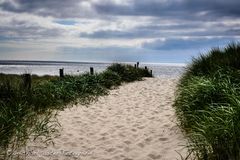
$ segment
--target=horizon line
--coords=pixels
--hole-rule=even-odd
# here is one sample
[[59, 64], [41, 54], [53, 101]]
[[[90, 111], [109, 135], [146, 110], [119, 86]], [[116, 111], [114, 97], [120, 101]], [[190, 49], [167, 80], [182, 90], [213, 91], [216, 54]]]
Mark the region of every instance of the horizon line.
[[[139, 62], [141, 64], [159, 65], [163, 65], [170, 66], [172, 65], [177, 66], [186, 66], [187, 64], [188, 63], [183, 63], [165, 62], [144, 62], [138, 61], [134, 62], [130, 62], [112, 61], [65, 61], [59, 60], [61, 61], [53, 60], [0, 60], [0, 65], [20, 65], [29, 64], [34, 65], [34, 64], [34, 63], [42, 63], [44, 66], [44, 64], [59, 63], [67, 63], [72, 64], [70, 63], [77, 64], [89, 64], [93, 63], [98, 64], [105, 64], [118, 63], [133, 64]], [[40, 64], [36, 64], [35, 65], [38, 65]]]

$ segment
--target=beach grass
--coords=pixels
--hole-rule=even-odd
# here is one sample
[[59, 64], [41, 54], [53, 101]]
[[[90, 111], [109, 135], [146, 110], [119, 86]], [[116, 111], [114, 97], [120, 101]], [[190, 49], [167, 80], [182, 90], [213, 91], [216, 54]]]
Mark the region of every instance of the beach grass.
[[137, 80], [142, 80], [142, 78], [146, 76], [150, 77], [151, 73], [147, 70], [133, 67], [134, 66], [119, 64], [113, 64], [107, 68], [104, 72], [93, 74], [86, 73], [78, 76], [65, 75], [63, 79], [55, 76], [46, 76], [40, 77], [36, 75], [32, 75], [32, 81], [31, 88], [27, 89], [24, 85], [23, 76], [19, 75], [10, 75], [0, 74], [0, 159], [6, 159], [11, 158], [16, 150], [26, 145], [27, 140], [33, 137], [33, 139], [41, 136], [46, 143], [51, 142], [51, 137], [52, 133], [57, 132], [57, 128], [59, 127], [58, 121], [56, 117], [58, 111], [64, 109], [68, 106], [78, 103], [85, 105], [97, 100], [99, 96], [107, 95], [110, 89], [118, 86], [125, 82], [129, 82]]
[[174, 105], [178, 118], [180, 126], [188, 138], [189, 142], [188, 147], [189, 151], [196, 159], [205, 160], [240, 160], [240, 61], [240, 44], [233, 43], [222, 49], [213, 49], [207, 54], [202, 55], [194, 60], [186, 69], [185, 73], [180, 80], [176, 93], [176, 97]]

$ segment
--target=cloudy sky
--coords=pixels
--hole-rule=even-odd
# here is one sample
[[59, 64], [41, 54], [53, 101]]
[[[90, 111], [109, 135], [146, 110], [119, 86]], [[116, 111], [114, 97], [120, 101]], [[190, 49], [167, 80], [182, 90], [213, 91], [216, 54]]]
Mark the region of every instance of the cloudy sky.
[[213, 47], [223, 46], [228, 43], [240, 40], [240, 0], [0, 0], [0, 60], [52, 60], [75, 61], [126, 61], [124, 62], [136, 61], [158, 63], [164, 62], [171, 63], [184, 63], [190, 61], [192, 57], [206, 52]]

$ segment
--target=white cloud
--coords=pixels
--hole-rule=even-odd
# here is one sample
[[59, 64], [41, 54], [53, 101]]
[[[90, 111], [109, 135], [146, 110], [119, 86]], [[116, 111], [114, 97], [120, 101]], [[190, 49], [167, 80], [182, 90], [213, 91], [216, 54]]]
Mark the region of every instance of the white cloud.
[[[156, 43], [162, 43], [171, 39], [189, 40], [194, 39], [222, 38], [229, 39], [240, 36], [240, 18], [237, 11], [234, 10], [226, 16], [218, 16], [223, 14], [218, 12], [219, 5], [214, 6], [212, 2], [210, 7], [206, 6], [199, 0], [195, 0], [191, 1], [187, 0], [144, 0], [140, 1], [134, 0], [76, 0], [63, 1], [53, 0], [49, 1], [45, 0], [41, 1], [5, 0], [0, 0], [0, 3], [5, 5], [0, 6], [0, 40], [1, 44], [0, 48], [16, 48], [16, 51], [21, 47], [20, 51], [26, 49], [26, 53], [32, 50], [36, 53], [44, 52], [56, 53], [58, 47], [85, 47], [89, 48], [94, 47], [105, 48], [113, 46], [118, 47], [127, 47], [141, 49], [144, 44], [149, 44], [152, 48], [160, 46]], [[200, 6], [191, 6], [194, 2]], [[72, 24], [66, 24], [72, 20]], [[236, 8], [231, 5], [230, 8]], [[224, 9], [225, 13], [228, 10]], [[183, 4], [186, 5], [184, 9]], [[62, 21], [64, 23], [57, 23]]]

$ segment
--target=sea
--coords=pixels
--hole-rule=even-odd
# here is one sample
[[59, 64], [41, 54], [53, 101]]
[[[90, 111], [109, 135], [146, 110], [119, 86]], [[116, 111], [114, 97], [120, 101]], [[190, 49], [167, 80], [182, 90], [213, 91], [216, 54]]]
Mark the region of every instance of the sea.
[[[103, 71], [109, 66], [113, 63], [117, 63], [115, 62], [73, 62], [53, 61], [0, 61], [0, 73], [9, 74], [23, 74], [28, 73], [37, 75], [41, 76], [46, 75], [59, 75], [59, 69], [64, 69], [64, 74], [73, 75], [77, 75], [85, 73], [90, 71], [90, 67], [94, 67], [94, 72], [98, 73]], [[154, 77], [178, 77], [182, 75], [185, 70], [186, 65], [185, 64], [173, 63], [143, 63], [139, 62], [139, 67], [143, 67], [147, 66], [151, 71], [152, 70]], [[120, 62], [126, 64], [134, 65], [136, 63], [130, 62]]]

